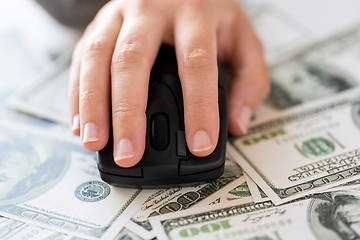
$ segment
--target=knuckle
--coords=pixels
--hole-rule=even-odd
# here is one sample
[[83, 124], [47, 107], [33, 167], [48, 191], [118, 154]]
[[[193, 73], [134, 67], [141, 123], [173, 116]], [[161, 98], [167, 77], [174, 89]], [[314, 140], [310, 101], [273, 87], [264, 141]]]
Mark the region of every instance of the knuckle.
[[108, 44], [108, 42], [102, 37], [98, 37], [91, 39], [84, 45], [83, 50], [83, 54], [85, 57], [94, 56], [101, 54], [104, 50]]
[[202, 11], [204, 6], [209, 6], [207, 5], [211, 4], [211, 0], [183, 0], [184, 3], [189, 6], [196, 9], [202, 9]]
[[142, 53], [143, 53], [142, 49], [141, 44], [135, 41], [131, 41], [129, 40], [123, 42], [117, 46], [113, 54], [111, 66], [113, 67], [111, 68], [121, 68], [125, 63], [126, 65], [133, 64], [138, 64], [142, 62]]
[[202, 48], [189, 48], [184, 51], [184, 67], [186, 68], [197, 69], [202, 68], [209, 69], [214, 66], [214, 62], [209, 52]]
[[140, 0], [135, 2], [135, 5], [138, 10], [138, 11], [143, 13], [148, 11], [151, 8], [154, 3], [154, 1], [142, 0]]
[[112, 113], [114, 118], [123, 117], [129, 118], [130, 117], [134, 117], [134, 116], [138, 115], [139, 109], [139, 107], [132, 103], [128, 101], [122, 100], [123, 101], [119, 101], [112, 105]]
[[201, 95], [193, 96], [186, 98], [187, 102], [186, 104], [188, 109], [198, 112], [203, 111], [207, 111], [205, 112], [211, 111], [217, 107], [217, 98], [214, 98], [214, 96], [210, 96], [205, 94]]
[[84, 106], [98, 102], [98, 92], [95, 90], [82, 90], [79, 95], [79, 104]]

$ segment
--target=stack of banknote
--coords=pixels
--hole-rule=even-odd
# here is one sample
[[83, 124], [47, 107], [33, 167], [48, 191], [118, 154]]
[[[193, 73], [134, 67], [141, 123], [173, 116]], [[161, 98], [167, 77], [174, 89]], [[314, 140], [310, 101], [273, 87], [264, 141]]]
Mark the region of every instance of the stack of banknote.
[[[17, 33], [0, 31], [0, 51], [5, 52], [15, 47], [17, 55], [1, 62], [0, 91], [0, 239], [26, 240], [43, 239], [227, 239], [261, 240], [308, 239], [360, 239], [360, 25], [354, 25], [323, 38], [314, 35], [273, 4], [242, 1], [250, 16], [264, 44], [269, 65], [272, 89], [270, 95], [255, 113], [247, 135], [240, 138], [229, 138], [227, 146], [227, 154], [224, 174], [216, 181], [189, 186], [147, 190], [119, 188], [107, 184], [100, 179], [96, 163], [96, 155], [82, 148], [77, 137], [73, 136], [68, 128], [67, 82], [71, 51], [70, 46], [63, 46], [57, 51], [33, 54], [22, 36]], [[16, 72], [10, 62], [16, 63]]]

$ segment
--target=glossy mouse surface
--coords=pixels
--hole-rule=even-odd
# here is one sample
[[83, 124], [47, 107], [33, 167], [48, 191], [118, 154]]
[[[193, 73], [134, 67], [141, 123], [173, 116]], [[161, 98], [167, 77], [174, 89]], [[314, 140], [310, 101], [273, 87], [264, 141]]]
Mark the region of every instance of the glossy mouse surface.
[[160, 50], [151, 72], [150, 77], [147, 112], [146, 110], [147, 120], [146, 147], [143, 156], [139, 163], [133, 167], [127, 168], [122, 168], [115, 164], [113, 157], [113, 143], [112, 128], [110, 132], [109, 140], [105, 148], [98, 152], [98, 168], [102, 179], [110, 184], [125, 187], [139, 187], [143, 188], [162, 187], [209, 181], [213, 180], [221, 176], [224, 170], [227, 136], [227, 120], [228, 122], [226, 86], [221, 67], [219, 65], [219, 79], [218, 90], [220, 121], [220, 127], [219, 138], [217, 146], [213, 153], [206, 157], [197, 157], [191, 154], [187, 147], [185, 136], [183, 103], [181, 86], [178, 74], [175, 52], [173, 48], [165, 45], [163, 45]]

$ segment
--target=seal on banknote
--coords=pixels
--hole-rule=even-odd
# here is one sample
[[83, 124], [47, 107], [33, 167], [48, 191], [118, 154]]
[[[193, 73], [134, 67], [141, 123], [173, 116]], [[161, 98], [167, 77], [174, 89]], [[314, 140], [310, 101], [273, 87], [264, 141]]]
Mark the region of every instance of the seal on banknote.
[[233, 189], [229, 191], [229, 193], [237, 197], [250, 197], [251, 195], [251, 194], [246, 182], [244, 182]]
[[307, 154], [309, 154], [315, 156], [319, 156], [326, 155], [332, 153], [335, 149], [335, 145], [329, 140], [322, 137], [317, 137], [319, 138], [313, 138], [306, 141], [302, 144], [302, 151]]
[[109, 186], [105, 183], [100, 181], [89, 181], [84, 183], [83, 183], [76, 188], [74, 193], [77, 198], [82, 201], [87, 202], [96, 202], [100, 201], [104, 199], [109, 195], [111, 190]]

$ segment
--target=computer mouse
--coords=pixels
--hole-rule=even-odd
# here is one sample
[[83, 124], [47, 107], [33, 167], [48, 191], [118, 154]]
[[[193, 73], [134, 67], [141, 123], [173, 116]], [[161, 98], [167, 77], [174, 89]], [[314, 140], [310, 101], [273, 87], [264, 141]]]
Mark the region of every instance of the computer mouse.
[[143, 157], [137, 165], [129, 168], [124, 168], [115, 164], [113, 157], [113, 138], [111, 129], [108, 143], [103, 149], [98, 152], [97, 163], [101, 178], [106, 182], [113, 185], [125, 187], [155, 188], [182, 185], [188, 185], [196, 182], [206, 182], [214, 180], [222, 175], [224, 170], [228, 127], [227, 92], [226, 83], [223, 77], [223, 68], [219, 64], [219, 73], [218, 96], [220, 120], [220, 128], [218, 142], [216, 148], [209, 156], [203, 157], [197, 157], [190, 152], [187, 146], [185, 136], [184, 116], [182, 90], [178, 72], [176, 57], [174, 48], [166, 45], [162, 45], [151, 71], [150, 77], [147, 108], [146, 112], [147, 120], [146, 145]]

